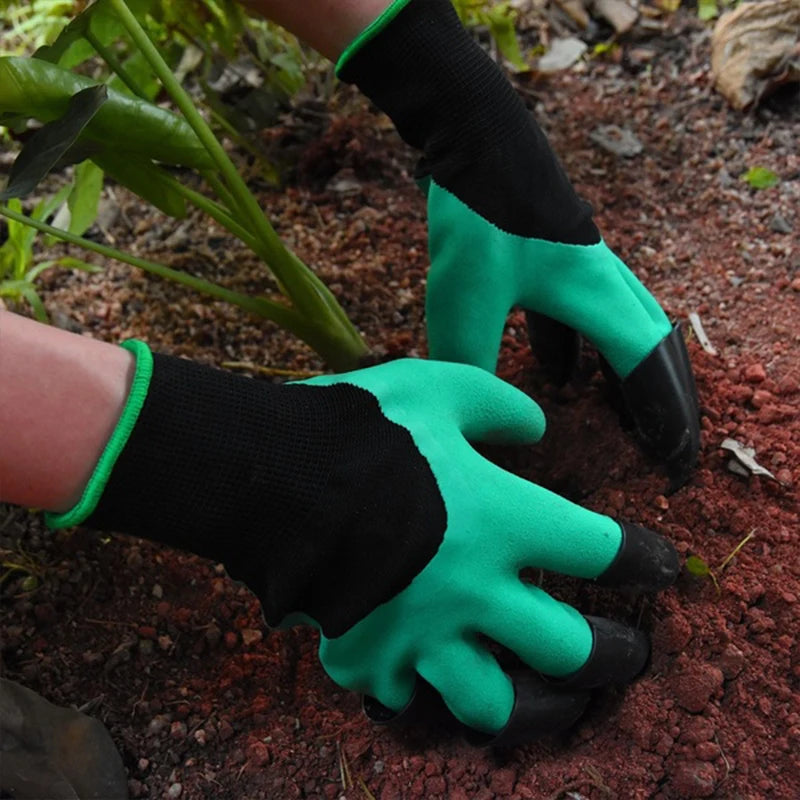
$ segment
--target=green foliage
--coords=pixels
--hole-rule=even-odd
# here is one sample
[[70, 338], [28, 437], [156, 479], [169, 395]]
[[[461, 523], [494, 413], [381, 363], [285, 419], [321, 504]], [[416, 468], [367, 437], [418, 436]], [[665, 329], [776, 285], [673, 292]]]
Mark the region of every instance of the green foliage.
[[743, 538], [725, 559], [721, 563], [716, 569], [711, 568], [705, 560], [698, 556], [694, 555], [689, 556], [686, 561], [686, 567], [688, 572], [697, 577], [707, 577], [711, 579], [719, 595], [721, 592], [718, 575], [719, 577], [725, 569], [745, 545], [755, 534], [755, 529]]
[[455, 9], [463, 24], [469, 27], [483, 26], [487, 28], [504, 58], [517, 70], [527, 69], [528, 65], [522, 55], [515, 28], [517, 13], [509, 2], [497, 2], [497, 0], [452, 0]]
[[716, 0], [698, 0], [698, 17], [705, 22], [715, 18], [719, 15], [719, 9]]
[[755, 166], [750, 168], [740, 176], [740, 179], [746, 182], [754, 189], [763, 189], [772, 187], [776, 185], [780, 182], [780, 177], [772, 171], [764, 167], [759, 166]]
[[[47, 322], [48, 316], [36, 286], [36, 281], [43, 271], [52, 267], [63, 267], [98, 272], [98, 268], [74, 258], [66, 257], [35, 263], [33, 248], [36, 231], [28, 225], [10, 219], [7, 220], [8, 236], [0, 247], [0, 297], [12, 303], [27, 303], [38, 320]], [[30, 217], [41, 222], [48, 219], [67, 198], [74, 187], [71, 183], [54, 195], [41, 201], [34, 209]], [[22, 204], [18, 198], [11, 198], [8, 204], [9, 209], [17, 213], [22, 213]]]
[[613, 41], [600, 42], [594, 45], [591, 52], [593, 57], [601, 58], [613, 56], [619, 51], [620, 47], [619, 42]]
[[24, 550], [21, 545], [14, 551], [4, 549], [0, 550], [0, 590], [7, 591], [7, 585], [17, 581], [16, 588], [20, 589], [20, 594], [30, 594], [38, 590], [45, 579], [48, 566], [37, 557]]
[[79, 3], [68, 0], [29, 0], [29, 2], [18, 2], [11, 0], [0, 0], [0, 19], [5, 29], [0, 46], [0, 52], [7, 54], [19, 54], [30, 52], [52, 40], [60, 32], [77, 10]]
[[[284, 246], [223, 148], [164, 58], [130, 8], [149, 13], [156, 4], [146, 0], [98, 0], [70, 23], [53, 43], [32, 58], [0, 57], [0, 112], [19, 122], [34, 119], [45, 125], [28, 140], [12, 170], [10, 182], [0, 199], [26, 196], [56, 164], [92, 161], [92, 167], [82, 166], [76, 171], [77, 182], [51, 200], [47, 214], [22, 215], [19, 203], [0, 208], [10, 227], [29, 225], [45, 233], [128, 263], [237, 305], [280, 324], [305, 340], [336, 368], [354, 368], [366, 351], [365, 345], [329, 291], [309, 268]], [[250, 298], [186, 274], [77, 237], [90, 224], [102, 180], [102, 170], [173, 217], [185, 217], [187, 202], [202, 210], [253, 250], [270, 268], [285, 299]], [[116, 90], [66, 68], [87, 41], [124, 85], [125, 91]], [[178, 115], [152, 103], [128, 66], [136, 54], [159, 81], [180, 111]], [[11, 271], [16, 281], [5, 288], [21, 293], [41, 319], [45, 311], [18, 257]], [[215, 200], [182, 184], [166, 165], [193, 168], [217, 196]], [[67, 230], [48, 225], [46, 219], [66, 200], [70, 226]], [[163, 14], [158, 23], [170, 27], [175, 19]], [[124, 44], [117, 50], [112, 47], [124, 29]], [[216, 16], [206, 25], [222, 25]], [[130, 54], [124, 65], [120, 59], [123, 53]]]

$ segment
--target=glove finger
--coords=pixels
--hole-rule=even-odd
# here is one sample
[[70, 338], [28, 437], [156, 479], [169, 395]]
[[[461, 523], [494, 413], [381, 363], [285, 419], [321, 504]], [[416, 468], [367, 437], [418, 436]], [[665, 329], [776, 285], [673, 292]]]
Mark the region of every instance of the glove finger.
[[492, 492], [497, 499], [492, 508], [493, 525], [514, 542], [507, 552], [508, 568], [518, 570], [524, 567], [536, 567], [577, 577], [594, 578], [606, 570], [618, 554], [622, 540], [622, 533], [619, 523], [610, 518], [579, 506], [544, 488], [495, 467], [483, 481], [483, 490]]
[[583, 713], [590, 699], [590, 692], [555, 687], [534, 673], [527, 671], [518, 671], [511, 674], [515, 696], [515, 702], [508, 722], [498, 733], [491, 735], [472, 730], [466, 732], [466, 740], [475, 746], [508, 748], [523, 744], [542, 737], [560, 733], [573, 725]]
[[514, 576], [487, 601], [486, 612], [476, 623], [480, 632], [512, 651], [531, 668], [548, 676], [561, 677], [575, 673], [585, 665], [592, 651], [593, 641], [592, 629], [584, 617], [571, 607], [556, 600], [538, 587], [525, 584]]
[[617, 259], [617, 267], [619, 273], [630, 289], [637, 298], [642, 307], [649, 315], [652, 321], [659, 326], [663, 324], [665, 313], [656, 299], [651, 293], [621, 259]]
[[603, 242], [588, 247], [537, 241], [532, 242], [528, 257], [531, 267], [523, 286], [520, 301], [525, 308], [553, 318], [586, 336], [603, 354], [620, 377], [626, 376], [643, 360], [670, 331], [670, 322], [658, 304], [624, 264]]
[[475, 639], [470, 640], [455, 640], [438, 646], [424, 654], [417, 662], [417, 672], [438, 691], [453, 716], [468, 727], [491, 733], [501, 730], [508, 723], [514, 703], [514, 689], [510, 678], [501, 668], [492, 654]]
[[545, 417], [539, 405], [525, 393], [508, 383], [483, 370], [472, 369], [456, 364], [437, 364], [441, 379], [435, 389], [440, 401], [447, 403], [457, 421], [458, 428], [468, 441], [492, 444], [533, 444], [543, 436], [546, 426]]
[[642, 591], [659, 591], [671, 585], [676, 579], [680, 569], [680, 562], [674, 546], [658, 533], [632, 523], [620, 522], [577, 505], [541, 487], [504, 473], [510, 484], [501, 497], [517, 497], [517, 502], [502, 509], [504, 519], [498, 524], [501, 529], [514, 532], [515, 540], [513, 555], [518, 561], [508, 564], [510, 568], [534, 567], [572, 576], [596, 579], [601, 585], [618, 588], [625, 587]]
[[645, 634], [622, 624], [598, 617], [584, 617], [571, 607], [557, 601], [536, 587], [517, 581], [514, 589], [507, 592], [505, 613], [497, 613], [481, 628], [486, 635], [511, 650], [536, 671], [557, 679], [555, 685], [561, 688], [588, 689], [611, 683], [628, 683], [645, 668], [649, 654], [649, 641]]
[[426, 290], [426, 315], [430, 358], [472, 364], [494, 373], [505, 323], [509, 311], [516, 300], [514, 282], [496, 271], [498, 252], [502, 252], [507, 235], [472, 212], [458, 198], [434, 183], [430, 184], [428, 193], [429, 245], [431, 263]]
[[511, 304], [495, 295], [486, 296], [479, 286], [459, 286], [458, 292], [454, 292], [452, 284], [441, 281], [432, 276], [429, 280], [426, 296], [426, 312], [429, 355], [431, 359], [469, 364], [480, 367], [491, 373], [495, 372], [504, 327]]

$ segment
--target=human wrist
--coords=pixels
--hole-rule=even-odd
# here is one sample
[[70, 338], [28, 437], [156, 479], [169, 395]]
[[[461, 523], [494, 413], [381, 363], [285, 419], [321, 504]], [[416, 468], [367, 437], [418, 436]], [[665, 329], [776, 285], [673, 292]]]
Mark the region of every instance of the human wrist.
[[127, 397], [134, 367], [133, 355], [114, 345], [49, 326], [7, 311], [0, 311], [0, 429], [3, 433], [3, 445], [0, 449], [0, 500], [22, 506], [60, 511], [70, 508], [80, 497], [96, 463], [116, 424]]
[[305, 0], [301, 2], [294, 0], [244, 0], [243, 5], [277, 23], [304, 41], [330, 60], [336, 62], [348, 45], [392, 4], [392, 0]]
[[149, 388], [153, 365], [150, 350], [142, 341], [132, 340], [123, 344], [121, 349], [129, 354], [134, 360], [133, 371], [124, 403], [116, 416], [116, 423], [95, 463], [88, 479], [80, 481], [78, 490], [74, 490], [64, 504], [45, 514], [47, 524], [53, 528], [71, 527], [82, 523], [94, 512], [102, 496], [118, 457], [124, 448], [136, 423]]

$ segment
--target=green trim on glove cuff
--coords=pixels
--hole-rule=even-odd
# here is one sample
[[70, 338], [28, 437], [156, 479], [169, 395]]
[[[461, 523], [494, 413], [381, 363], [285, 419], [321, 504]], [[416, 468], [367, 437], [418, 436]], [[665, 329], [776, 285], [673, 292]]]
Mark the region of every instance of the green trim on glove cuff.
[[116, 427], [104, 450], [78, 503], [69, 510], [62, 513], [45, 512], [45, 519], [47, 526], [52, 529], [71, 527], [80, 524], [93, 513], [104, 491], [116, 462], [125, 445], [138, 418], [149, 388], [153, 367], [153, 359], [150, 349], [144, 342], [137, 340], [129, 340], [120, 345], [135, 355], [136, 365], [130, 392]]
[[394, 0], [394, 2], [389, 6], [352, 41], [344, 50], [337, 61], [335, 71], [337, 77], [341, 77], [341, 72], [352, 57], [369, 41], [382, 31], [411, 0]]

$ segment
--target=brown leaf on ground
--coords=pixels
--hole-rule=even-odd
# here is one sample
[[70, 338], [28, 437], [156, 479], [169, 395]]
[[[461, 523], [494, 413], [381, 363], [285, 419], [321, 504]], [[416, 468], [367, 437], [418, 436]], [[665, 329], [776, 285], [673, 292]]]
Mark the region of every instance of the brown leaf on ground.
[[779, 85], [791, 81], [800, 81], [800, 0], [765, 0], [764, 2], [744, 4], [719, 18], [712, 36], [712, 66], [717, 90], [738, 110], [751, 106]]

